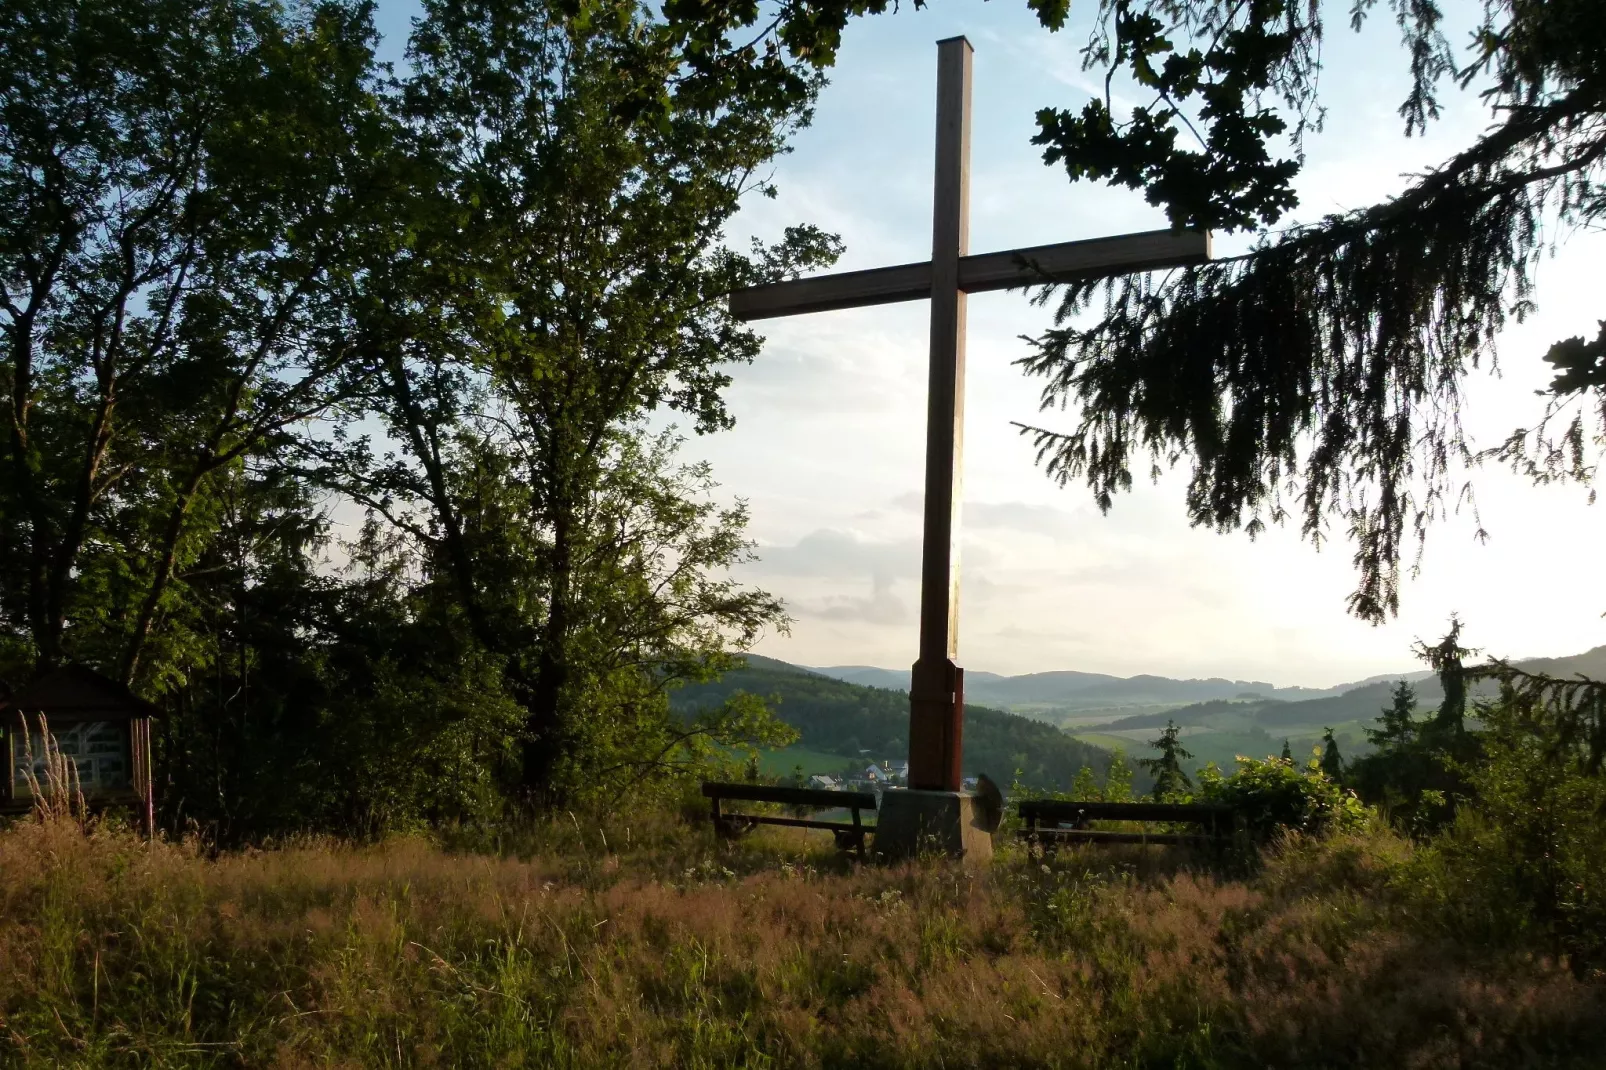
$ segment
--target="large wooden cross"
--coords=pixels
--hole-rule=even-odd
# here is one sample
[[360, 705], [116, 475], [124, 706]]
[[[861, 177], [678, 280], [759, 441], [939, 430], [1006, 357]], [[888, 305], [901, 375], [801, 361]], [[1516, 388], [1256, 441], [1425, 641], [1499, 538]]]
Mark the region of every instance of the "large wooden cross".
[[968, 256], [968, 221], [971, 46], [965, 37], [939, 41], [932, 257], [930, 261], [786, 281], [733, 292], [729, 309], [739, 319], [750, 320], [927, 298], [931, 301], [930, 348], [919, 652], [912, 672], [909, 786], [916, 789], [958, 791], [961, 777], [964, 676], [957, 664], [958, 543], [956, 514], [961, 495], [966, 294], [1015, 287], [1046, 279], [1083, 279], [1196, 264], [1210, 258], [1210, 235], [1173, 229]]

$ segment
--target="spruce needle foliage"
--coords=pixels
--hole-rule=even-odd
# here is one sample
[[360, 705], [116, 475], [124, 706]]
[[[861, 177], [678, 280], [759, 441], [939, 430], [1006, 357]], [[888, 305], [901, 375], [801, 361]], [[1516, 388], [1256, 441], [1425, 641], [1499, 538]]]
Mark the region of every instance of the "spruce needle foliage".
[[1137, 764], [1154, 778], [1153, 799], [1158, 802], [1169, 801], [1184, 797], [1193, 787], [1181, 763], [1192, 758], [1192, 754], [1183, 747], [1180, 741], [1180, 728], [1173, 721], [1169, 721], [1159, 737], [1149, 745], [1159, 751], [1159, 757], [1137, 759]]
[[[1145, 458], [1151, 474], [1180, 464], [1192, 468], [1186, 508], [1193, 523], [1227, 531], [1297, 518], [1305, 535], [1320, 544], [1336, 523], [1353, 545], [1358, 581], [1348, 608], [1374, 622], [1398, 611], [1400, 560], [1458, 499], [1454, 467], [1476, 457], [1460, 423], [1461, 386], [1473, 369], [1494, 369], [1499, 329], [1533, 311], [1535, 268], [1557, 234], [1606, 217], [1600, 186], [1606, 149], [1606, 9], [1587, 0], [1491, 2], [1468, 49], [1451, 48], [1437, 4], [1401, 0], [1393, 4], [1411, 66], [1412, 90], [1400, 109], [1407, 133], [1420, 133], [1439, 113], [1441, 88], [1481, 89], [1496, 121], [1478, 140], [1382, 204], [1261, 236], [1252, 252], [1172, 274], [1065, 283], [1058, 295], [1056, 327], [1035, 338], [1021, 368], [1044, 379], [1043, 409], [1079, 408], [1071, 430], [1022, 424], [1052, 479], [1086, 482], [1106, 510]], [[1039, 137], [1049, 161], [1067, 160], [1072, 178], [1106, 179], [1146, 189], [1177, 226], [1234, 230], [1269, 224], [1294, 205], [1291, 162], [1272, 162], [1267, 145], [1286, 131], [1295, 147], [1321, 122], [1316, 102], [1320, 36], [1333, 5], [1205, 0], [1105, 0], [1088, 64], [1127, 67], [1158, 101], [1116, 125], [1104, 105], [1091, 104], [1081, 117], [1045, 111]], [[1541, 478], [1589, 478], [1590, 438], [1600, 439], [1577, 404], [1600, 393], [1605, 340], [1560, 342], [1546, 357], [1559, 369], [1545, 418], [1489, 453]], [[1195, 96], [1209, 125], [1198, 151], [1177, 147]], [[1375, 5], [1361, 2], [1349, 13], [1357, 29]], [[1570, 404], [1571, 422], [1553, 431]]]

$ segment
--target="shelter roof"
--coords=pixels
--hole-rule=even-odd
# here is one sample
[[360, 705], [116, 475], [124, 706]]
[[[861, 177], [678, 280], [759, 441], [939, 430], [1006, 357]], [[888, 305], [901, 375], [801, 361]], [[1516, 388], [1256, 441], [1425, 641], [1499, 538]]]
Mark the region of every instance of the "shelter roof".
[[0, 697], [0, 715], [7, 715], [20, 711], [31, 713], [43, 712], [47, 717], [64, 716], [76, 719], [109, 719], [159, 716], [159, 711], [154, 705], [138, 697], [123, 685], [87, 667], [72, 665], [48, 671], [8, 696]]

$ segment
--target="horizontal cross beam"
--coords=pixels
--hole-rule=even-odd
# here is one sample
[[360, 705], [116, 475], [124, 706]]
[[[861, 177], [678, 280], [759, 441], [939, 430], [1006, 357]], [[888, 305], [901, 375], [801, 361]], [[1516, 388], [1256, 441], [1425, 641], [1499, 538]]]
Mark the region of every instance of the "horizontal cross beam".
[[[1188, 231], [1162, 230], [959, 257], [958, 284], [960, 291], [974, 293], [1030, 285], [1051, 279], [1059, 281], [1186, 266], [1210, 260], [1210, 234]], [[729, 300], [731, 315], [744, 321], [929, 298], [931, 293], [932, 267], [930, 261], [784, 281], [734, 291]]]

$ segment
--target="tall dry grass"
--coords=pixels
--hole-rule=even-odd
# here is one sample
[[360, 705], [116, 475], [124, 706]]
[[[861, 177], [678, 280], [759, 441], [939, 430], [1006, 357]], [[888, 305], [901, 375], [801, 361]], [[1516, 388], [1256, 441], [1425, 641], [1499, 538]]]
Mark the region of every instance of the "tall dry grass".
[[45, 779], [40, 779], [35, 769], [33, 740], [27, 714], [20, 717], [22, 753], [30, 757], [21, 766], [22, 777], [31, 795], [34, 815], [43, 822], [71, 823], [83, 829], [89, 817], [76, 763], [63, 754], [55, 736], [50, 730], [47, 716], [42, 712], [37, 714], [38, 734]]
[[936, 861], [861, 869], [787, 830], [769, 830], [730, 850], [670, 817], [600, 825], [564, 816], [507, 843], [504, 856], [449, 851], [418, 839], [365, 848], [312, 840], [211, 858], [197, 844], [145, 844], [128, 832], [27, 821], [0, 832], [0, 1064], [22, 1066], [171, 1066], [1432, 1067], [1600, 1066], [1606, 1046], [1606, 992], [1539, 957], [1457, 947], [1416, 924], [1392, 877], [1408, 848], [1385, 834], [1320, 843], [1291, 842], [1245, 879], [1217, 877], [1163, 854], [1067, 852], [1049, 861], [1010, 851], [980, 873]]

